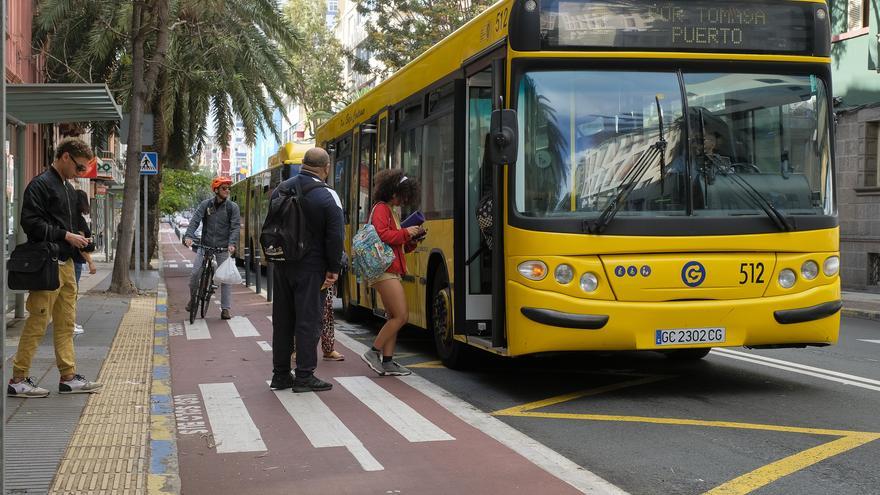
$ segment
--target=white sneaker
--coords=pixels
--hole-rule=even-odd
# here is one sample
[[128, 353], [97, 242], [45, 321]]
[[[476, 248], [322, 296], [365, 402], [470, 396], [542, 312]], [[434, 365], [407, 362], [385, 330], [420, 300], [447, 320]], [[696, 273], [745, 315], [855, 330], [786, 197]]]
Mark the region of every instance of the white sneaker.
[[84, 333], [84, 329], [83, 326], [75, 323], [74, 326], [73, 334], [75, 335], [79, 335]]
[[49, 395], [49, 390], [37, 386], [31, 377], [28, 377], [16, 384], [11, 378], [7, 387], [7, 395], [10, 397], [35, 398], [41, 398]]
[[89, 381], [82, 375], [77, 374], [70, 380], [66, 381], [62, 380], [59, 384], [59, 393], [63, 394], [84, 393], [91, 393], [96, 392], [104, 386], [99, 383]]

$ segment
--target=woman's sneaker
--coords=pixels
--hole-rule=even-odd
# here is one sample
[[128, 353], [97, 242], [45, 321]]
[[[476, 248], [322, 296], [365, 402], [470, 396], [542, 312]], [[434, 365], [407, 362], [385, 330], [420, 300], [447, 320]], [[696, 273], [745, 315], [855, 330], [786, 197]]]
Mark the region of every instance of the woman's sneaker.
[[11, 378], [7, 387], [7, 395], [10, 397], [33, 398], [39, 398], [46, 397], [50, 394], [49, 390], [37, 386], [31, 377], [27, 377], [21, 381], [16, 383]]
[[104, 386], [99, 383], [89, 381], [82, 375], [77, 374], [70, 380], [65, 381], [63, 380], [59, 382], [59, 393], [63, 394], [84, 393], [94, 393]]
[[369, 349], [362, 354], [362, 360], [374, 371], [380, 375], [384, 375], [385, 373], [382, 366], [382, 357], [379, 352]]
[[400, 365], [394, 360], [386, 362], [382, 362], [383, 374], [391, 376], [405, 376], [413, 373], [407, 368]]

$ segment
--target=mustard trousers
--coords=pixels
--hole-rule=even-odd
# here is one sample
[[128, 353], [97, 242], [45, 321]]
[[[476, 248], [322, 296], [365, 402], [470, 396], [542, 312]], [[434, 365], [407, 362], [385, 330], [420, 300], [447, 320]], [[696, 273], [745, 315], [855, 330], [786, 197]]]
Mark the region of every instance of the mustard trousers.
[[29, 375], [32, 360], [43, 338], [50, 320], [54, 322], [53, 328], [54, 346], [57, 366], [62, 376], [75, 373], [75, 354], [73, 342], [73, 332], [76, 315], [77, 290], [73, 261], [69, 259], [64, 264], [59, 264], [59, 273], [60, 287], [53, 291], [30, 291], [26, 303], [29, 314], [24, 327], [13, 363], [13, 374], [15, 378], [23, 378]]

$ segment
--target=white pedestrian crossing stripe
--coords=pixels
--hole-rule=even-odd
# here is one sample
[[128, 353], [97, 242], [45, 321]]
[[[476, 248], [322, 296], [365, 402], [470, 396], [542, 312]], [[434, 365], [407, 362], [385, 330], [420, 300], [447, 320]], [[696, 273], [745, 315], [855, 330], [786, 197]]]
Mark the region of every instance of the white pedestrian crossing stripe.
[[257, 344], [260, 346], [263, 351], [269, 352], [273, 351], [271, 346], [268, 342], [264, 341], [257, 341]]
[[202, 395], [204, 406], [211, 425], [211, 428], [218, 453], [249, 452], [266, 451], [267, 449], [258, 430], [233, 383], [199, 384]]
[[361, 376], [337, 377], [337, 381], [378, 416], [410, 442], [446, 441], [455, 439], [428, 420], [408, 405], [367, 377]]
[[871, 343], [880, 344], [880, 340], [866, 339], [857, 339], [863, 342], [867, 342]]
[[186, 268], [192, 268], [193, 266], [193, 264], [191, 263], [187, 263], [185, 264]]
[[228, 320], [226, 320], [235, 337], [246, 337], [261, 336], [249, 319], [241, 316], [236, 316]]
[[315, 448], [334, 447], [344, 447], [348, 449], [365, 471], [379, 471], [385, 469], [363, 445], [359, 439], [355, 436], [314, 392], [293, 394], [286, 390], [278, 390], [273, 392]]
[[206, 321], [202, 319], [197, 319], [194, 323], [190, 324], [188, 320], [184, 320], [185, 330], [187, 340], [193, 340], [210, 339], [211, 337]]

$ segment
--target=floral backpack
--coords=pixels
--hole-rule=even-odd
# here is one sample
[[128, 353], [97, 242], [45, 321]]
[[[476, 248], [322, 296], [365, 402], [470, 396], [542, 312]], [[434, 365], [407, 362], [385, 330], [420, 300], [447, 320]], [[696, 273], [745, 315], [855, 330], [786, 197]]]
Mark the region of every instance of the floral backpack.
[[358, 281], [373, 279], [378, 277], [387, 270], [394, 260], [395, 256], [392, 248], [381, 240], [375, 228], [372, 224], [372, 217], [375, 210], [374, 206], [367, 223], [361, 227], [352, 239], [352, 271], [357, 277]]

